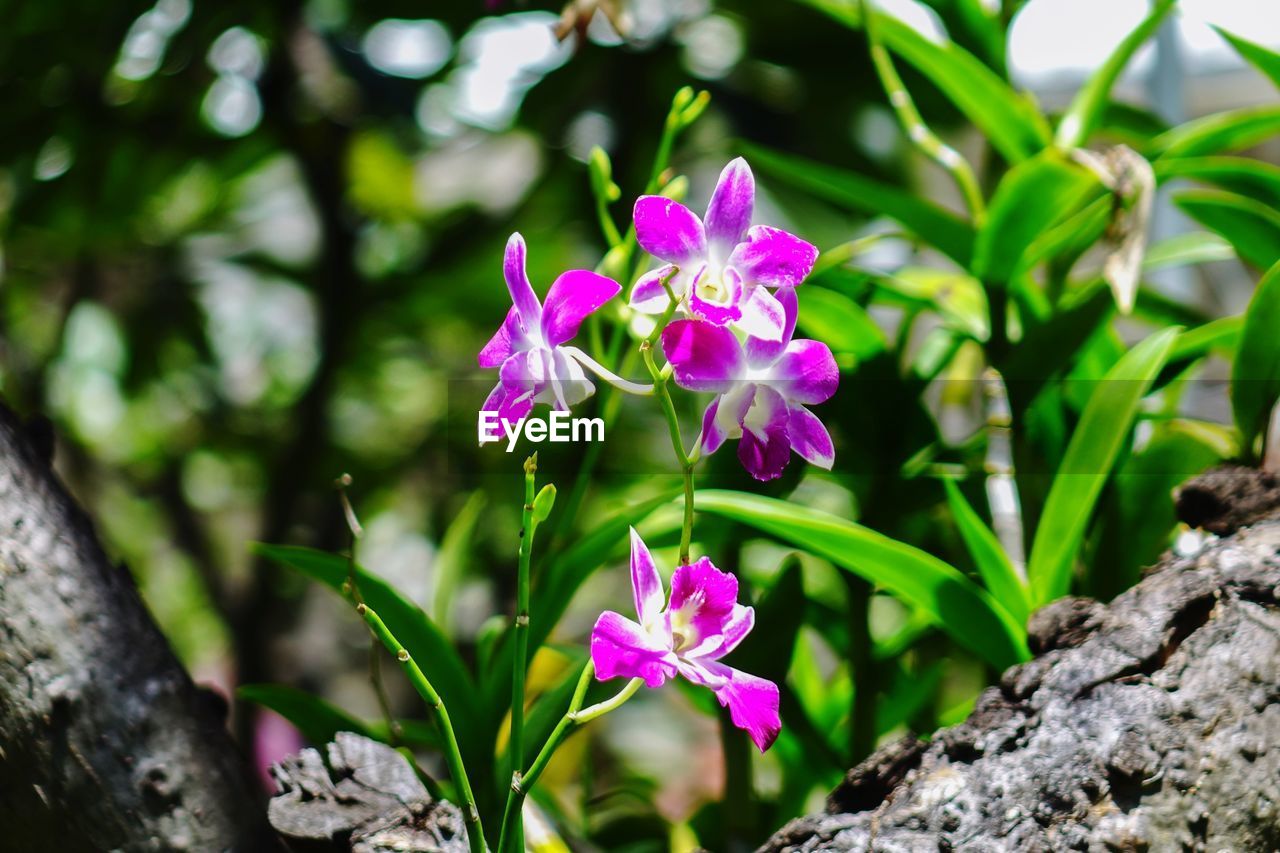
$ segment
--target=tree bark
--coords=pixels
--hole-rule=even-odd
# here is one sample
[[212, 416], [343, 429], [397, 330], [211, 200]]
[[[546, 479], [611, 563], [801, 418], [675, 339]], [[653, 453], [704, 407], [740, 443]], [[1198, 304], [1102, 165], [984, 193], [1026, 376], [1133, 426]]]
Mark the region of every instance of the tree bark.
[[1226, 535], [1189, 556], [1169, 556], [1140, 583], [1108, 605], [1074, 597], [1055, 602], [1034, 615], [1028, 628], [1036, 659], [1006, 671], [998, 687], [988, 688], [965, 723], [939, 731], [926, 743], [911, 736], [881, 749], [852, 771], [829, 798], [827, 813], [793, 820], [764, 845], [761, 851], [821, 851], [1276, 850], [1280, 842], [1280, 520], [1259, 520], [1275, 515], [1280, 496], [1271, 477], [1244, 469], [1225, 469], [1195, 480], [1181, 491], [1181, 517]]
[[48, 433], [24, 428], [18, 418], [0, 403], [0, 675], [0, 848], [19, 851], [253, 851], [277, 848], [225, 725], [226, 701], [194, 685], [147, 612], [126, 567], [110, 564], [89, 521], [49, 468], [52, 443]]

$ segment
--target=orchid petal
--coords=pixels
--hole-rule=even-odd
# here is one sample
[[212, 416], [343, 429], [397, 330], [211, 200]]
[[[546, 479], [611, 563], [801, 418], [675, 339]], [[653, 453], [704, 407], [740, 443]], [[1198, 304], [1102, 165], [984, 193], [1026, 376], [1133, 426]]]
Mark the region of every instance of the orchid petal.
[[740, 320], [744, 316], [740, 305], [743, 293], [743, 287], [740, 275], [731, 268], [726, 268], [718, 281], [711, 282], [708, 277], [711, 270], [705, 264], [694, 277], [691, 287], [689, 305], [692, 312], [717, 325], [723, 325]]
[[[762, 368], [773, 364], [791, 342], [798, 315], [798, 303], [797, 294], [794, 288], [781, 288], [773, 296], [782, 309], [783, 319], [780, 339], [772, 340], [753, 336], [748, 339], [745, 347], [748, 364], [754, 368]], [[768, 292], [760, 287], [756, 287], [755, 293]]]
[[731, 329], [702, 320], [681, 320], [668, 325], [661, 337], [665, 358], [671, 363], [677, 384], [689, 390], [723, 393], [731, 388], [734, 381], [741, 377], [745, 369], [745, 362], [741, 346]]
[[763, 286], [755, 286], [750, 289], [743, 303], [740, 319], [736, 325], [753, 339], [759, 339], [766, 342], [781, 342], [784, 336], [786, 319], [784, 305]]
[[788, 400], [805, 404], [821, 403], [833, 396], [838, 387], [839, 371], [833, 356], [828, 346], [818, 341], [803, 339], [791, 342], [771, 370], [770, 385], [779, 391]]
[[671, 585], [671, 598], [667, 613], [674, 646], [678, 654], [695, 656], [719, 645], [725, 626], [734, 612], [738, 591], [738, 582], [735, 576], [717, 569], [708, 558], [703, 557], [691, 565], [680, 565], [673, 575]]
[[721, 679], [719, 686], [712, 688], [721, 706], [729, 708], [732, 724], [746, 732], [758, 749], [763, 753], [773, 744], [781, 730], [780, 709], [780, 694], [777, 685], [772, 682], [716, 662], [704, 664], [707, 671]]
[[515, 348], [514, 344], [524, 337], [519, 325], [519, 315], [514, 305], [508, 312], [503, 323], [477, 356], [478, 365], [483, 368], [498, 367], [512, 354]]
[[790, 459], [790, 443], [788, 432], [789, 413], [785, 402], [775, 389], [763, 385], [757, 387], [753, 403], [743, 422], [743, 434], [738, 447], [738, 456], [747, 471], [757, 480], [766, 481], [779, 477]]
[[500, 381], [491, 391], [482, 405], [480, 411], [498, 412], [509, 394], [506, 388]]
[[637, 614], [642, 625], [651, 625], [661, 613], [665, 600], [662, 582], [656, 566], [646, 545], [633, 526], [630, 530], [631, 551], [630, 564], [633, 594]]
[[789, 287], [798, 285], [811, 273], [819, 252], [815, 246], [783, 230], [769, 226], [754, 226], [748, 232], [746, 241], [738, 245], [727, 262], [739, 271], [747, 282], [772, 287]]
[[547, 361], [546, 372], [557, 409], [566, 412], [573, 406], [589, 397], [594, 391], [594, 386], [579, 363], [559, 348], [549, 351], [544, 350], [544, 357]]
[[587, 270], [571, 270], [560, 275], [551, 286], [546, 298], [541, 319], [544, 341], [553, 347], [568, 341], [576, 335], [583, 320], [620, 292], [622, 287], [612, 279]]
[[[686, 277], [672, 274], [678, 269], [672, 265], [665, 265], [642, 276], [634, 286], [629, 303], [630, 307], [644, 314], [660, 314], [667, 309], [670, 302], [667, 287], [678, 297], [682, 295]], [[664, 279], [669, 279], [665, 288], [663, 284]]]
[[542, 309], [526, 273], [526, 246], [522, 236], [518, 232], [512, 234], [507, 243], [504, 258], [504, 276], [514, 305], [517, 310], [523, 330], [530, 333], [539, 326]]
[[691, 260], [703, 258], [706, 253], [706, 238], [702, 222], [696, 215], [679, 203], [661, 196], [640, 196], [634, 207], [633, 216], [638, 243], [648, 253], [664, 261], [683, 267]]
[[705, 662], [717, 660], [726, 655], [738, 646], [754, 627], [755, 619], [754, 608], [735, 603], [730, 613], [721, 625], [719, 633], [700, 637], [698, 643], [694, 648], [681, 650], [678, 654], [681, 659]]
[[676, 659], [670, 648], [663, 645], [638, 624], [613, 611], [605, 611], [597, 621], [591, 634], [590, 651], [598, 679], [602, 681], [617, 677], [642, 678], [650, 688], [659, 687], [676, 672]]
[[705, 220], [705, 231], [712, 251], [722, 263], [742, 239], [749, 226], [753, 211], [755, 195], [754, 176], [745, 160], [740, 157], [730, 162], [722, 171], [708, 207]]
[[834, 460], [834, 447], [829, 433], [818, 417], [802, 406], [792, 406], [789, 411], [788, 434], [792, 450], [810, 463], [827, 470], [831, 470]]
[[727, 437], [726, 433], [716, 421], [717, 411], [722, 398], [718, 396], [707, 406], [702, 419], [701, 444], [702, 452], [709, 455], [715, 452], [723, 443]]

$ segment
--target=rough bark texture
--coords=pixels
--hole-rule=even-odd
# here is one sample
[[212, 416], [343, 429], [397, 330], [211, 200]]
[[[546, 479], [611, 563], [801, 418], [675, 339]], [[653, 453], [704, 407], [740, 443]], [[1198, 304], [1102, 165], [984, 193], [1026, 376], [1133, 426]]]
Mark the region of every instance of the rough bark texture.
[[1261, 473], [1237, 469], [1200, 478], [1182, 489], [1184, 516], [1230, 537], [1208, 543], [1195, 555], [1168, 558], [1140, 583], [1107, 606], [1083, 599], [1061, 599], [1035, 615], [1029, 626], [1036, 659], [1006, 671], [999, 686], [986, 690], [967, 722], [937, 732], [928, 743], [910, 737], [882, 749], [853, 771], [830, 797], [827, 814], [803, 817], [788, 824], [763, 847], [763, 851], [1040, 851], [1044, 850], [1259, 851], [1280, 849], [1280, 523], [1263, 518], [1275, 515], [1278, 497], [1262, 498], [1276, 483]]
[[224, 724], [225, 701], [193, 684], [145, 609], [126, 567], [111, 565], [97, 540], [91, 523], [50, 472], [48, 431], [25, 430], [13, 413], [0, 404], [0, 828], [0, 849], [20, 851], [211, 851], [276, 849]]
[[328, 765], [316, 749], [307, 748], [271, 769], [281, 790], [269, 804], [270, 823], [298, 853], [468, 853], [467, 835], [461, 814], [455, 805], [442, 800], [433, 800], [406, 760], [393, 748], [356, 734], [341, 732], [327, 748]]

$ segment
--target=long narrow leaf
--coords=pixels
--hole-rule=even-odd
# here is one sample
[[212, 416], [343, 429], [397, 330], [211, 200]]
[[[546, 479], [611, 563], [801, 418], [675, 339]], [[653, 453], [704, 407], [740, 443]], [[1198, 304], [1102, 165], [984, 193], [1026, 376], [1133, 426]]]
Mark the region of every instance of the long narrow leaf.
[[436, 622], [446, 635], [452, 635], [453, 596], [466, 570], [469, 546], [485, 502], [485, 494], [478, 490], [471, 494], [444, 534], [434, 566], [435, 570], [435, 592], [432, 603]]
[[1240, 195], [1216, 190], [1191, 190], [1174, 196], [1174, 203], [1190, 216], [1228, 240], [1241, 258], [1263, 270], [1268, 269], [1280, 258], [1280, 213], [1266, 205]]
[[[478, 703], [475, 686], [463, 662], [438, 626], [415, 604], [404, 598], [387, 583], [361, 567], [356, 567], [357, 583], [362, 597], [378, 614], [401, 643], [414, 657], [449, 709], [459, 741], [472, 760], [477, 757], [480, 722], [487, 718]], [[322, 583], [340, 594], [348, 577], [348, 561], [342, 556], [304, 547], [255, 544], [256, 552]]]
[[954, 481], [946, 479], [944, 483], [952, 516], [987, 588], [1014, 618], [1024, 625], [1031, 612], [1028, 591], [994, 533], [972, 507]]
[[1220, 236], [1209, 232], [1190, 232], [1169, 238], [1150, 247], [1147, 252], [1143, 262], [1143, 271], [1149, 271], [1172, 267], [1179, 267], [1229, 259], [1235, 254], [1230, 244]]
[[1234, 417], [1243, 437], [1242, 445], [1247, 453], [1252, 451], [1255, 436], [1264, 433], [1271, 412], [1280, 397], [1280, 262], [1276, 263], [1259, 282], [1245, 315], [1244, 327], [1233, 364], [1231, 394]]
[[951, 41], [937, 45], [900, 20], [881, 13], [876, 19], [885, 45], [924, 75], [978, 127], [1007, 161], [1017, 163], [1035, 155], [1049, 145], [1050, 135], [1048, 125], [1029, 97], [1019, 93], [981, 61]]
[[374, 734], [365, 723], [325, 700], [304, 691], [282, 685], [270, 684], [246, 684], [237, 688], [237, 695], [241, 698], [269, 709], [281, 715], [296, 727], [308, 741], [320, 747], [331, 741], [338, 732], [346, 731], [370, 737]]
[[1155, 138], [1151, 145], [1154, 153], [1164, 157], [1187, 157], [1209, 155], [1240, 150], [1251, 146], [1280, 133], [1280, 105], [1269, 105], [1249, 107], [1214, 114], [1182, 124]]
[[1106, 374], [1091, 395], [1073, 434], [1049, 492], [1034, 539], [1028, 567], [1035, 605], [1042, 605], [1065, 594], [1070, 586], [1072, 568], [1097, 500], [1131, 430], [1142, 399], [1161, 370], [1179, 334], [1177, 327], [1157, 332], [1132, 349]]
[[1064, 149], [1076, 148], [1087, 142], [1098, 125], [1108, 104], [1110, 94], [1115, 82], [1134, 54], [1156, 30], [1175, 4], [1175, 0], [1159, 0], [1150, 13], [1133, 31], [1129, 33], [1080, 90], [1059, 123], [1055, 138], [1057, 145]]
[[775, 499], [722, 490], [700, 490], [696, 498], [697, 510], [731, 518], [817, 555], [882, 587], [929, 614], [955, 640], [999, 669], [1027, 658], [1025, 631], [993, 597], [947, 563], [923, 551], [862, 526], [833, 515]]
[[1156, 162], [1154, 170], [1158, 181], [1164, 181], [1175, 178], [1188, 178], [1211, 184], [1253, 199], [1275, 209], [1280, 209], [1280, 167], [1268, 162], [1243, 157], [1229, 156], [1210, 156], [1206, 157], [1188, 157], [1162, 158]]
[[1008, 172], [997, 187], [988, 212], [988, 218], [976, 239], [972, 270], [984, 282], [1007, 283], [1027, 250], [1050, 226], [1076, 213], [1100, 184], [1094, 174], [1051, 153], [1017, 165]]
[[1268, 48], [1254, 42], [1247, 40], [1224, 29], [1214, 26], [1215, 30], [1234, 48], [1239, 55], [1270, 79], [1276, 86], [1280, 88], [1280, 54]]
[[[900, 20], [881, 13], [877, 19], [884, 44], [924, 75], [979, 128], [1006, 160], [1014, 164], [1035, 155], [1049, 144], [1052, 137], [1047, 123], [1029, 96], [1019, 93], [978, 58], [951, 41], [941, 44], [934, 43]], [[797, 0], [802, 4], [817, 9], [850, 28], [860, 29], [863, 21], [855, 4], [838, 0]]]
[[919, 238], [933, 246], [963, 266], [967, 266], [971, 256], [974, 236], [972, 228], [954, 214], [916, 196], [863, 175], [747, 143], [743, 145], [745, 154], [755, 166], [836, 205], [870, 215], [883, 215], [894, 219]]
[[873, 357], [887, 349], [887, 342], [881, 329], [862, 306], [843, 294], [823, 287], [807, 286], [801, 296], [797, 325], [804, 333], [828, 344], [834, 353], [848, 353], [860, 361]]

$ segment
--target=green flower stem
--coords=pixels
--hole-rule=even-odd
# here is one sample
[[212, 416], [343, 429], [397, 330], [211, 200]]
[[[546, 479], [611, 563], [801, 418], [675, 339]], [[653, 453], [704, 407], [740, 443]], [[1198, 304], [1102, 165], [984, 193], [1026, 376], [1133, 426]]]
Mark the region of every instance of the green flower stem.
[[375, 611], [362, 602], [356, 606], [358, 614], [362, 616], [374, 634], [390, 652], [395, 655], [415, 689], [433, 711], [444, 741], [444, 754], [464, 816], [471, 853], [487, 853], [480, 817], [446, 706], [433, 686], [409, 653], [391, 632]]
[[511, 789], [504, 814], [499, 853], [513, 853], [521, 849], [514, 841], [516, 834], [507, 830], [517, 824], [524, 800], [550, 761], [556, 750], [576, 728], [619, 708], [634, 695], [644, 683], [640, 678], [633, 679], [613, 697], [584, 709], [581, 707], [595, 670], [593, 663], [588, 661], [580, 677], [568, 709], [555, 728], [533, 762], [525, 772], [513, 774]]
[[[536, 524], [533, 517], [537, 458], [536, 453], [524, 462], [525, 484], [519, 552], [517, 591], [517, 613], [515, 621], [515, 655], [511, 704], [510, 753], [512, 767], [523, 766], [524, 705], [525, 681], [528, 663], [530, 575], [530, 562]], [[511, 831], [515, 838], [523, 842], [522, 815], [517, 810]], [[516, 795], [513, 789], [508, 796], [509, 800]], [[504, 820], [503, 832], [508, 829]]]
[[[669, 166], [675, 143], [680, 135], [705, 108], [709, 95], [705, 92], [695, 94], [690, 90], [681, 90], [675, 97], [666, 119], [644, 194], [659, 192], [661, 177]], [[599, 458], [600, 445], [596, 442], [587, 448], [578, 474], [567, 499], [565, 511], [561, 513], [553, 529], [553, 547], [559, 546], [566, 531], [565, 526], [573, 523]], [[606, 239], [620, 252], [618, 270], [631, 270], [623, 286], [628, 290], [643, 274], [650, 260], [643, 252], [637, 258], [638, 240], [633, 220], [628, 226], [625, 236], [615, 245], [606, 229]], [[623, 327], [615, 325], [606, 357], [600, 360], [625, 376], [633, 365], [634, 350], [628, 352], [621, 365], [617, 365], [617, 354], [626, 335]], [[621, 404], [620, 395], [614, 393], [601, 404], [606, 429], [614, 422]], [[674, 302], [665, 316], [659, 322], [649, 339], [651, 347], [675, 309]], [[601, 356], [600, 342], [593, 336], [592, 341], [593, 352]], [[597, 334], [589, 325], [590, 334]]]
[[896, 70], [888, 52], [880, 40], [876, 20], [877, 14], [868, 2], [862, 5], [872, 61], [888, 96], [889, 102], [912, 143], [953, 177], [969, 209], [975, 225], [981, 227], [986, 217], [985, 203], [972, 167], [958, 151], [943, 142], [924, 122]]
[[691, 454], [685, 451], [677, 412], [668, 387], [673, 367], [668, 363], [661, 369], [657, 368], [653, 355], [653, 347], [673, 315], [678, 302], [668, 282], [678, 269], [661, 282], [669, 297], [669, 305], [652, 333], [641, 344], [640, 351], [653, 382], [654, 394], [658, 399], [667, 422], [671, 442], [682, 472], [684, 483], [684, 506], [680, 552], [680, 563], [685, 566], [689, 561], [693, 519], [694, 495], [694, 470], [698, 457], [697, 453]]

